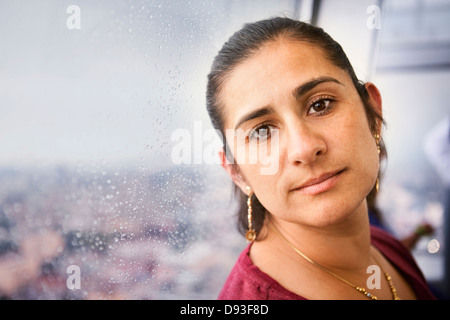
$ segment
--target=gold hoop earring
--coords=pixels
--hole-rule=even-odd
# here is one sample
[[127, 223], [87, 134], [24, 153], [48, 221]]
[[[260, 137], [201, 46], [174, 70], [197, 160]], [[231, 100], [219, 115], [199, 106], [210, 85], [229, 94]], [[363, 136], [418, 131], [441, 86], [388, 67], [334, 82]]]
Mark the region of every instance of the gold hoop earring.
[[[375, 134], [374, 137], [376, 141], [378, 155], [380, 155], [381, 151], [380, 144], [380, 136], [379, 134]], [[379, 180], [380, 172], [378, 169], [378, 172], [375, 187], [377, 193], [379, 190]]]
[[379, 134], [375, 134], [374, 137], [376, 141], [378, 155], [380, 155], [381, 151], [380, 144], [380, 136]]
[[253, 229], [252, 224], [252, 210], [253, 212], [252, 206], [252, 202], [251, 198], [253, 194], [253, 193], [248, 185], [246, 188], [246, 189], [248, 193], [247, 205], [248, 209], [247, 213], [248, 225], [248, 229], [246, 233], [245, 237], [249, 242], [253, 242], [256, 238], [256, 231]]

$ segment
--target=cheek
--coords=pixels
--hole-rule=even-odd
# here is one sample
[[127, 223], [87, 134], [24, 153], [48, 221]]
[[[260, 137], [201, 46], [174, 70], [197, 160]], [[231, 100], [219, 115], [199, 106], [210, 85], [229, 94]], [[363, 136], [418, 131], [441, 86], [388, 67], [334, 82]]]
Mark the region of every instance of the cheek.
[[359, 116], [346, 122], [342, 128], [340, 140], [342, 143], [342, 147], [337, 146], [355, 170], [362, 176], [359, 177], [367, 177], [367, 179], [361, 179], [361, 182], [367, 181], [367, 183], [371, 184], [371, 180], [375, 180], [378, 173], [379, 165], [379, 158], [375, 139], [370, 130], [364, 113]]
[[[260, 142], [255, 142], [245, 143], [245, 136], [239, 140], [235, 138], [234, 140], [233, 153], [235, 161], [253, 176], [261, 175], [264, 176], [271, 176], [279, 174], [280, 160], [279, 138], [278, 134], [273, 134], [270, 139]], [[268, 177], [269, 181], [270, 177]]]
[[275, 174], [261, 174], [262, 167], [259, 165], [251, 165], [241, 165], [240, 167], [244, 176], [254, 192], [256, 196], [260, 201], [264, 207], [270, 211], [273, 203], [277, 203], [279, 186], [280, 179], [278, 170]]

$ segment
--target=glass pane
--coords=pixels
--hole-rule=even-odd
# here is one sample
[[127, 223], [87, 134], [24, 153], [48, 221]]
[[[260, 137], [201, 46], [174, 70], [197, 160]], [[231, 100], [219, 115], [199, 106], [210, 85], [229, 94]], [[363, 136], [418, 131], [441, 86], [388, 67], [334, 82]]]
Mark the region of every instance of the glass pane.
[[[245, 22], [291, 12], [298, 7], [297, 1], [225, 1], [83, 1], [74, 7], [56, 0], [42, 2], [4, 1], [0, 3], [0, 150], [0, 296], [5, 298], [48, 299], [93, 299], [97, 298], [156, 299], [215, 299], [236, 257], [245, 242], [236, 232], [231, 182], [218, 164], [209, 162], [207, 157], [194, 158], [197, 150], [213, 150], [214, 142], [208, 134], [210, 122], [206, 112], [204, 95], [207, 75], [212, 59], [224, 41]], [[178, 140], [174, 132], [188, 133], [192, 155], [188, 164], [176, 164], [172, 152]]]

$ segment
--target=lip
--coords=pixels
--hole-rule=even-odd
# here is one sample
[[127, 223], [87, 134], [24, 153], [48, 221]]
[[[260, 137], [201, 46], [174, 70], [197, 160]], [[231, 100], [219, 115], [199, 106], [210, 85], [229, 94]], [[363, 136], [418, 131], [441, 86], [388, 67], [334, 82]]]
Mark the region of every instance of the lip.
[[318, 177], [307, 180], [307, 181], [291, 190], [292, 191], [299, 192], [303, 194], [312, 195], [318, 194], [329, 190], [333, 188], [339, 179], [341, 174], [345, 170], [339, 170], [337, 171], [329, 172], [322, 174]]

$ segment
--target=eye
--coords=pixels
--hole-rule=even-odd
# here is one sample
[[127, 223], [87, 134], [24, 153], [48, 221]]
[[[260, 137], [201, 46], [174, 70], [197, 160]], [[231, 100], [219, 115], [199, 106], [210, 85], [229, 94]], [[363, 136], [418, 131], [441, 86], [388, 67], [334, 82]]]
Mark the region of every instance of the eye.
[[258, 142], [262, 142], [268, 140], [273, 134], [276, 130], [277, 129], [273, 126], [268, 124], [264, 124], [259, 125], [250, 131], [249, 136], [248, 134], [249, 140], [257, 140]]
[[311, 103], [311, 104], [308, 111], [308, 115], [314, 115], [318, 116], [326, 114], [333, 108], [333, 104], [334, 100], [330, 98], [321, 98], [317, 100]]

